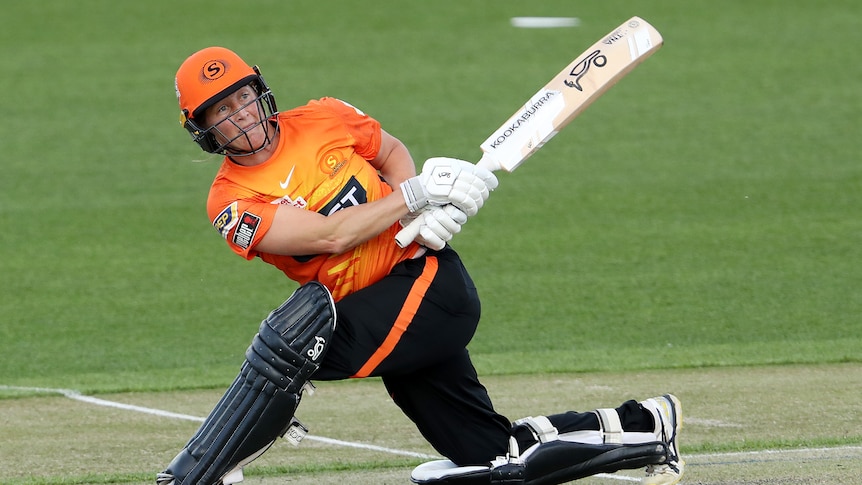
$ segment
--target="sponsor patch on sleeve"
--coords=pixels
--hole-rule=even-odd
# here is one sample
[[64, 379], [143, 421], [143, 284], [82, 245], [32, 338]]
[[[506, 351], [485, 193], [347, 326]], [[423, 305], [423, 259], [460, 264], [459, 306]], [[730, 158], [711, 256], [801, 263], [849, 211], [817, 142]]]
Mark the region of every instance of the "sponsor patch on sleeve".
[[223, 209], [215, 218], [212, 222], [215, 229], [221, 234], [223, 238], [227, 239], [230, 231], [238, 222], [238, 202], [234, 202]]
[[246, 249], [250, 246], [254, 239], [254, 236], [261, 222], [261, 217], [258, 216], [249, 212], [243, 212], [238, 222], [238, 226], [233, 237], [233, 243], [241, 248]]

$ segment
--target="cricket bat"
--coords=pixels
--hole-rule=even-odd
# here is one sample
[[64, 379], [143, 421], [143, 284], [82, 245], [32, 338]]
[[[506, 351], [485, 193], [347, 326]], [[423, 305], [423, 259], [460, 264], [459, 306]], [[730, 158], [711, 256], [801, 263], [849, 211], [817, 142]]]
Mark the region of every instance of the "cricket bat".
[[[606, 91], [634, 68], [659, 49], [663, 43], [662, 35], [651, 25], [639, 17], [632, 17], [593, 45], [574, 60], [533, 96], [511, 117], [480, 145], [483, 154], [477, 165], [493, 171], [503, 170], [512, 172]], [[395, 238], [399, 247], [405, 247], [418, 236], [421, 226], [421, 218], [417, 218], [399, 232]]]

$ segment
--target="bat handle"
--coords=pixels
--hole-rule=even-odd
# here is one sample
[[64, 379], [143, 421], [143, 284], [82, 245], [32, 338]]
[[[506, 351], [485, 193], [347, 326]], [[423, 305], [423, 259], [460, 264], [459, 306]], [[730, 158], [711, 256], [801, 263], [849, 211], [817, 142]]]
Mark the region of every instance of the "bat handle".
[[412, 242], [419, 235], [422, 222], [421, 215], [414, 219], [406, 226], [401, 229], [395, 236], [395, 240], [399, 247], [404, 248]]
[[[416, 239], [415, 238], [419, 235], [422, 223], [422, 215], [414, 219], [406, 226], [399, 231], [395, 236], [395, 240], [399, 247], [404, 248]], [[477, 165], [492, 171], [498, 170], [502, 168], [499, 163], [487, 156], [484, 155], [477, 163]]]

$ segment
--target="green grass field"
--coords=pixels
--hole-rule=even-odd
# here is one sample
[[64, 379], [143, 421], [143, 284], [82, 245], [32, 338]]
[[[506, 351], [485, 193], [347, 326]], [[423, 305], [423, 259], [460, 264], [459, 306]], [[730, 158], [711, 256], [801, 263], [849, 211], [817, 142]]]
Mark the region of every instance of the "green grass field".
[[[500, 175], [500, 188], [454, 242], [481, 290], [484, 319], [471, 348], [477, 368], [507, 390], [500, 400], [530, 399], [506, 380], [553, 383], [554, 376], [650, 374], [659, 378], [643, 392], [663, 392], [682, 374], [738, 369], [792, 374], [801, 367], [858, 370], [862, 359], [862, 143], [859, 135], [862, 82], [860, 6], [856, 0], [821, 2], [797, 0], [540, 2], [452, 0], [434, 2], [188, 1], [34, 0], [0, 5], [0, 87], [5, 94], [0, 139], [3, 154], [0, 184], [0, 386], [76, 389], [83, 393], [155, 400], [160, 408], [178, 411], [185, 396], [207, 395], [194, 411], [200, 416], [233, 378], [260, 320], [296, 287], [274, 269], [233, 256], [208, 223], [203, 204], [219, 159], [202, 153], [179, 125], [172, 77], [185, 56], [207, 45], [224, 45], [261, 67], [283, 110], [326, 95], [345, 99], [373, 116], [410, 147], [416, 161], [439, 155], [478, 160], [478, 144], [571, 59], [629, 16], [640, 15], [662, 31], [666, 46], [606, 94], [515, 173]], [[32, 484], [132, 483], [159, 470], [195, 429], [179, 430], [156, 445], [133, 438], [156, 424], [147, 422], [96, 437], [118, 463], [136, 463], [115, 473], [48, 465]], [[69, 400], [0, 388], [0, 435], [53, 462], [61, 455], [52, 445], [78, 433], [60, 411]], [[801, 446], [842, 446], [862, 444], [858, 413], [854, 426], [812, 439], [788, 433], [739, 442], [732, 433], [703, 437], [686, 451], [750, 451]], [[357, 474], [393, 466], [386, 456], [340, 464], [310, 457], [305, 469]], [[525, 15], [579, 17], [579, 27], [562, 29], [515, 29], [508, 19]], [[29, 483], [10, 457], [0, 452], [0, 483]], [[847, 390], [826, 375], [813, 399]], [[736, 371], [711, 384], [718, 390], [746, 377]], [[43, 433], [27, 433], [38, 422], [56, 423]], [[751, 387], [733, 393], [746, 401]], [[731, 400], [723, 414], [737, 412]]]

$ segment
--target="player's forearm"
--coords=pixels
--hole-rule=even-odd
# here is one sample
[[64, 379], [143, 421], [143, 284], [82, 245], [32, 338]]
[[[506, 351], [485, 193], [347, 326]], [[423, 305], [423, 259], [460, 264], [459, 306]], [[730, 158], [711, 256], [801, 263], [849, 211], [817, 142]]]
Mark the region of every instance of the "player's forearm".
[[408, 213], [407, 205], [399, 192], [394, 192], [383, 198], [374, 202], [359, 205], [344, 209], [333, 214], [328, 217], [332, 231], [327, 241], [330, 247], [328, 252], [337, 254], [346, 251], [363, 243], [377, 236], [389, 228]]
[[267, 253], [284, 255], [337, 254], [344, 252], [365, 242], [385, 231], [408, 213], [406, 203], [399, 190], [377, 201], [344, 208], [328, 216], [314, 212], [289, 206], [280, 206], [275, 216], [273, 223], [261, 241], [255, 246], [256, 250]]

